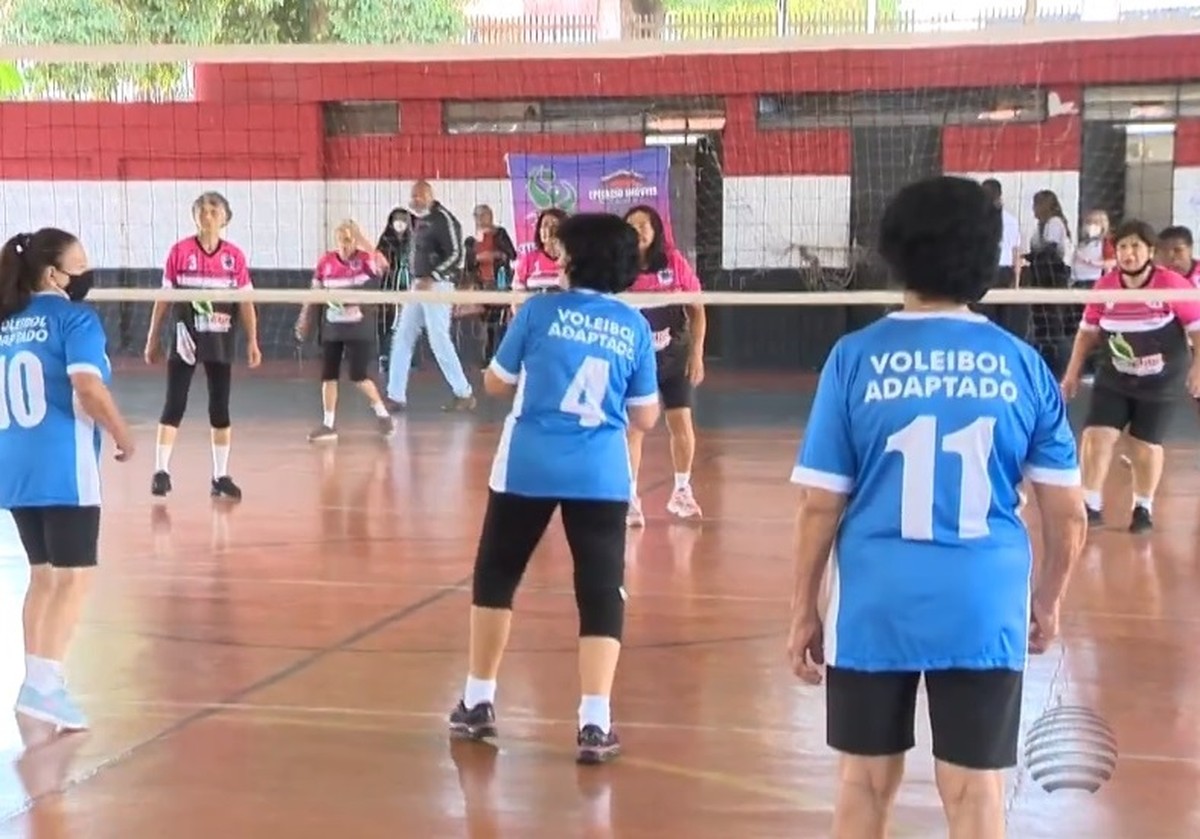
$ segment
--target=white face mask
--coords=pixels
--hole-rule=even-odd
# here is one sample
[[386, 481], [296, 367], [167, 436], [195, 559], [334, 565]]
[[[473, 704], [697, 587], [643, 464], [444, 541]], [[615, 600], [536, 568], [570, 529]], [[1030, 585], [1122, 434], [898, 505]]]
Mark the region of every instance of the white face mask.
[[1084, 226], [1084, 235], [1093, 239], [1100, 237], [1102, 230], [1101, 226], [1093, 224]]
[[402, 233], [406, 230], [407, 226], [403, 221], [394, 221], [392, 224], [392, 229], [397, 233]]

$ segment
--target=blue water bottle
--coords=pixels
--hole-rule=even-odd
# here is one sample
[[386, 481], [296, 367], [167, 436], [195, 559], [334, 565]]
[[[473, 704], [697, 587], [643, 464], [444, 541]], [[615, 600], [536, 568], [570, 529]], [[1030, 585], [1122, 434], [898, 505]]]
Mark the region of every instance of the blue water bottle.
[[509, 289], [508, 271], [506, 266], [501, 266], [496, 270], [495, 286], [497, 291], [505, 291]]

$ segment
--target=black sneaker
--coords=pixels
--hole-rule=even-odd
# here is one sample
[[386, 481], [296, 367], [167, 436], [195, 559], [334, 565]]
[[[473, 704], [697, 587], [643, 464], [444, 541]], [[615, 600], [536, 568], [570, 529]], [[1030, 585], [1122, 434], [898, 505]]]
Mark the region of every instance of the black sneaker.
[[233, 481], [228, 475], [212, 480], [211, 489], [211, 495], [215, 498], [223, 498], [238, 501], [242, 500], [242, 491]]
[[588, 765], [598, 765], [615, 759], [620, 753], [621, 749], [619, 741], [614, 731], [603, 732], [599, 726], [593, 725], [588, 725], [579, 730], [577, 741], [577, 763]]
[[338, 438], [338, 433], [334, 427], [322, 424], [309, 433], [307, 440], [312, 443], [335, 442]]
[[1101, 526], [1104, 524], [1102, 511], [1094, 509], [1090, 507], [1085, 507], [1087, 516], [1088, 527], [1096, 527]]
[[393, 418], [390, 416], [376, 418], [377, 430], [384, 439], [390, 439], [395, 433], [395, 422]]
[[497, 737], [495, 708], [492, 703], [488, 702], [479, 703], [469, 710], [461, 699], [449, 716], [449, 727], [451, 736], [460, 739], [482, 740]]
[[164, 471], [158, 471], [153, 475], [151, 491], [153, 496], [160, 497], [164, 497], [172, 491], [172, 485], [171, 478], [168, 472]]
[[1153, 521], [1150, 511], [1144, 506], [1138, 505], [1134, 507], [1131, 520], [1129, 527], [1129, 532], [1136, 535], [1148, 533], [1153, 530]]

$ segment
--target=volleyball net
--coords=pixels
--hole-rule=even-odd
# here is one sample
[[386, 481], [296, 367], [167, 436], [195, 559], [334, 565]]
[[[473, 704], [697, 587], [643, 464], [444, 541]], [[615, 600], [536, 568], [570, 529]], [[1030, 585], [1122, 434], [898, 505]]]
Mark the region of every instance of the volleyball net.
[[[315, 351], [297, 344], [293, 330], [299, 303], [355, 298], [309, 291], [315, 266], [343, 219], [353, 219], [374, 242], [418, 179], [430, 181], [437, 199], [459, 219], [464, 248], [477, 238], [474, 211], [486, 206], [520, 251], [533, 247], [535, 219], [546, 208], [623, 212], [642, 203], [660, 209], [672, 240], [695, 266], [711, 305], [710, 350], [737, 367], [817, 369], [834, 340], [898, 302], [874, 250], [887, 197], [912, 180], [939, 172], [999, 181], [1023, 251], [1043, 225], [1033, 208], [1036, 194], [1052, 193], [1069, 231], [1069, 261], [1085, 245], [1087, 221], [1102, 211], [1111, 225], [1136, 216], [1159, 228], [1200, 224], [1200, 75], [1200, 26], [1178, 20], [753, 40], [748, 38], [595, 40], [597, 31], [572, 43], [481, 43], [483, 35], [452, 46], [49, 46], [0, 48], [0, 217], [5, 235], [53, 224], [79, 233], [99, 273], [93, 299], [104, 316], [114, 357], [141, 355], [152, 301], [188, 296], [160, 289], [164, 260], [173, 243], [194, 233], [191, 204], [204, 191], [222, 192], [233, 211], [225, 236], [247, 254], [260, 316], [260, 342], [266, 358], [289, 360]], [[1026, 273], [1020, 290], [996, 293], [988, 302], [1037, 304], [1027, 337], [1047, 343], [1073, 327], [1086, 292], [1073, 290], [1070, 270], [1038, 278]], [[479, 333], [474, 306], [501, 301], [483, 279], [465, 270], [454, 294], [395, 290], [373, 293], [386, 315], [405, 301], [454, 302], [458, 337], [467, 342]]]

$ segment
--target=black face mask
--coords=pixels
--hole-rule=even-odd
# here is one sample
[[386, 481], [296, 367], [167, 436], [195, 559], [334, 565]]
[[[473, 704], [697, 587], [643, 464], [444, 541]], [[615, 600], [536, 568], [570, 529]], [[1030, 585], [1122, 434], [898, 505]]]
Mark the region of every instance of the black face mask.
[[1128, 277], [1136, 277], [1141, 275], [1151, 265], [1151, 261], [1149, 260], [1137, 269], [1131, 270], [1127, 270], [1123, 268], [1120, 269], [1122, 274]]
[[94, 282], [93, 271], [87, 271], [77, 275], [68, 275], [70, 278], [64, 290], [68, 297], [73, 302], [81, 302], [86, 298], [93, 286]]

